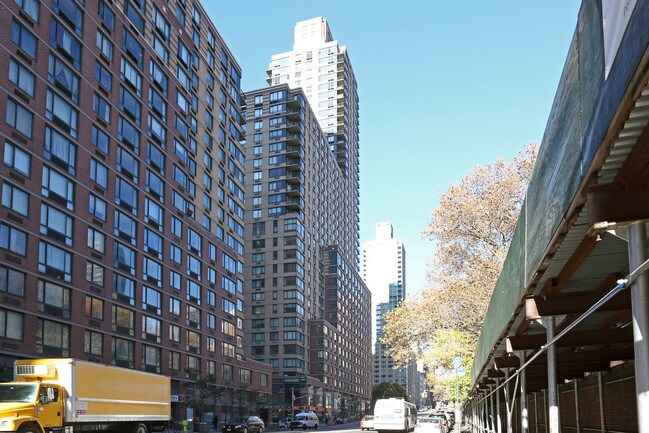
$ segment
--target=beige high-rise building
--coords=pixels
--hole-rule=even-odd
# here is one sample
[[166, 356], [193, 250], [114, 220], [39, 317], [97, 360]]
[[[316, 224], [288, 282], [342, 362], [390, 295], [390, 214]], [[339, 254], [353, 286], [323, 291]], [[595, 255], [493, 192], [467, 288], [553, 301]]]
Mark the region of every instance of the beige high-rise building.
[[286, 416], [292, 400], [298, 408], [339, 416], [353, 416], [366, 409], [371, 389], [371, 297], [356, 268], [354, 244], [345, 240], [353, 238], [353, 222], [348, 219], [355, 213], [346, 209], [351, 192], [344, 187], [346, 177], [326, 142], [326, 138], [302, 90], [282, 84], [246, 93], [246, 194], [245, 315], [246, 357], [272, 365], [273, 400], [270, 407], [277, 417]]
[[359, 105], [356, 80], [346, 46], [341, 45], [333, 38], [327, 20], [322, 17], [318, 17], [299, 22], [295, 25], [293, 50], [272, 56], [267, 72], [269, 85], [286, 84], [292, 89], [302, 88], [307, 99], [311, 106], [322, 129], [327, 144], [334, 155], [343, 175], [340, 180], [339, 188], [345, 191], [338, 213], [344, 212], [343, 219], [349, 221], [350, 225], [338, 233], [339, 244], [354, 263], [358, 264], [359, 237]]

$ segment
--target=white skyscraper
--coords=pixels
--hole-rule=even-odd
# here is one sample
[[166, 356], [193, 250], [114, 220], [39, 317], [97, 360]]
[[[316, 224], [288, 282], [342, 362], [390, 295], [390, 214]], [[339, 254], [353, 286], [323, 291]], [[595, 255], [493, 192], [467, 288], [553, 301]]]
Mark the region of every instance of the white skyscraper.
[[405, 260], [405, 248], [401, 240], [393, 238], [393, 228], [390, 222], [376, 223], [375, 240], [363, 243], [363, 267], [362, 274], [365, 282], [372, 294], [372, 303], [373, 325], [372, 334], [374, 343], [376, 339], [376, 309], [377, 305], [390, 302], [390, 286], [395, 285], [401, 288], [402, 297], [397, 302], [404, 298], [406, 293]]
[[363, 278], [372, 295], [372, 310], [373, 320], [372, 337], [374, 354], [373, 359], [373, 384], [377, 385], [384, 382], [397, 383], [402, 385], [410, 394], [413, 388], [410, 384], [410, 373], [408, 368], [395, 369], [393, 361], [387, 353], [387, 347], [380, 343], [385, 323], [385, 314], [395, 307], [404, 299], [406, 294], [405, 275], [405, 248], [402, 241], [393, 237], [393, 228], [390, 222], [376, 223], [375, 239], [363, 244]]
[[359, 118], [357, 84], [346, 47], [341, 45], [333, 38], [326, 19], [318, 17], [299, 22], [295, 25], [293, 51], [272, 55], [267, 72], [268, 85], [287, 84], [292, 88], [302, 88], [325, 134], [328, 146], [335, 156], [343, 175], [344, 185], [340, 185], [339, 189], [351, 192], [342, 198], [346, 203], [341, 204], [339, 210], [350, 213], [344, 218], [355, 223], [351, 227], [338, 235], [346, 240], [340, 245], [353, 245], [350, 251], [346, 249], [345, 254], [358, 266], [359, 232]]

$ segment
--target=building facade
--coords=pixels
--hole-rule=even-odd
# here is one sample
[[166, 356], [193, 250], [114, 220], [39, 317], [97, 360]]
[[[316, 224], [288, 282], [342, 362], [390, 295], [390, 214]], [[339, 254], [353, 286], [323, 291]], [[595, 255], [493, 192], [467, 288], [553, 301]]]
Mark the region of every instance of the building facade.
[[354, 244], [345, 241], [350, 236], [342, 236], [354, 223], [345, 218], [352, 213], [346, 210], [346, 178], [302, 89], [293, 89], [285, 84], [246, 92], [246, 195], [250, 203], [246, 219], [246, 319], [244, 328], [247, 341], [246, 357], [272, 365], [273, 371], [274, 411], [280, 418], [293, 402], [298, 407], [338, 415], [342, 408], [355, 408], [357, 413], [370, 396], [370, 376], [371, 360], [366, 354], [370, 354], [370, 295], [355, 268]]
[[244, 358], [243, 339], [244, 150], [240, 145], [242, 130], [240, 68], [197, 0], [119, 0], [115, 1], [37, 0], [0, 0], [0, 65], [3, 69], [0, 91], [0, 137], [2, 197], [0, 212], [0, 375], [7, 380], [14, 359], [36, 357], [74, 357], [172, 376], [172, 402], [194, 393], [194, 380], [211, 374], [225, 393], [218, 412], [225, 420], [240, 401], [238, 389], [256, 390], [264, 401], [270, 393], [270, 366]]
[[373, 345], [377, 342], [378, 329], [381, 325], [381, 320], [378, 316], [379, 312], [378, 304], [386, 304], [382, 309], [390, 308], [391, 303], [396, 302], [395, 306], [406, 297], [406, 252], [402, 240], [393, 237], [393, 228], [391, 222], [381, 222], [375, 224], [375, 239], [364, 243], [362, 255], [362, 274], [365, 282], [372, 293], [373, 335]]
[[322, 129], [327, 144], [334, 155], [342, 173], [339, 187], [346, 192], [340, 197], [341, 205], [338, 209], [339, 218], [349, 222], [349, 226], [340, 228], [337, 234], [338, 244], [354, 262], [358, 263], [358, 252], [360, 248], [359, 235], [359, 105], [356, 80], [347, 49], [333, 39], [327, 20], [321, 17], [318, 17], [299, 22], [295, 25], [293, 50], [272, 56], [267, 72], [269, 85], [287, 84], [291, 89], [302, 88]]

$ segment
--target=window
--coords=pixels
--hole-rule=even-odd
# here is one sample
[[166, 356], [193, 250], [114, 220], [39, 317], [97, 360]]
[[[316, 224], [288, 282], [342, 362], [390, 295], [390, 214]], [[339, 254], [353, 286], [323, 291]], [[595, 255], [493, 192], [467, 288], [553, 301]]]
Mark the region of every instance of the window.
[[136, 158], [130, 153], [121, 147], [118, 147], [117, 152], [117, 169], [123, 174], [130, 178], [134, 183], [138, 184], [139, 170], [139, 164]]
[[64, 281], [69, 282], [72, 280], [72, 254], [60, 248], [48, 243], [41, 241], [39, 244], [39, 271], [46, 274], [51, 275]]
[[36, 60], [37, 44], [37, 40], [35, 36], [24, 27], [14, 20], [12, 22], [11, 39], [14, 43], [20, 47], [23, 51], [35, 60]]
[[135, 275], [136, 257], [136, 252], [132, 249], [125, 245], [119, 242], [115, 242], [114, 251], [114, 258], [115, 266], [130, 273], [131, 275]]
[[142, 320], [142, 338], [146, 340], [155, 342], [160, 343], [161, 339], [162, 331], [162, 325], [160, 320], [154, 317], [143, 315]]
[[251, 384], [252, 382], [251, 375], [251, 371], [247, 369], [241, 368], [240, 369], [240, 382], [242, 383]]
[[182, 221], [176, 217], [172, 217], [171, 226], [171, 232], [176, 236], [179, 238], [182, 238]]
[[24, 216], [28, 216], [29, 198], [29, 194], [26, 192], [6, 182], [2, 186], [2, 205], [7, 208]]
[[134, 90], [135, 90], [138, 97], [141, 97], [142, 77], [135, 66], [130, 62], [123, 57], [121, 60], [121, 78]]
[[134, 305], [135, 293], [135, 283], [132, 279], [117, 273], [113, 273], [113, 298], [114, 298], [122, 302], [125, 302], [131, 305]]
[[136, 125], [140, 126], [140, 117], [141, 107], [139, 102], [137, 98], [122, 86], [120, 86], [120, 103], [119, 107], [121, 111], [129, 115]]
[[147, 253], [152, 254], [160, 260], [162, 260], [163, 254], [163, 241], [161, 236], [155, 232], [145, 227], [144, 234], [144, 248]]
[[89, 196], [89, 213], [102, 221], [106, 221], [106, 202], [98, 197], [91, 193]]
[[162, 265], [159, 263], [147, 257], [144, 257], [143, 262], [143, 278], [150, 283], [156, 284], [158, 287], [162, 287]]
[[103, 334], [97, 332], [86, 330], [84, 333], [84, 352], [90, 355], [97, 356], [103, 356]]
[[10, 59], [9, 66], [9, 78], [16, 86], [22, 90], [27, 94], [32, 97], [34, 96], [35, 75], [31, 73], [29, 69], [18, 63], [12, 59]]
[[181, 312], [181, 302], [179, 299], [171, 297], [170, 300], [169, 307], [169, 311], [172, 315], [179, 316], [180, 316]]
[[111, 31], [114, 30], [114, 26], [115, 14], [110, 8], [104, 1], [105, 0], [100, 0], [99, 5], [98, 13], [106, 25]]
[[110, 123], [110, 106], [107, 100], [102, 97], [96, 93], [94, 93], [93, 102], [93, 109], [99, 118], [106, 123]]
[[114, 226], [114, 234], [121, 239], [131, 243], [132, 245], [136, 245], [137, 228], [137, 224], [136, 220], [130, 217], [129, 215], [118, 210], [115, 211]]
[[11, 252], [22, 256], [26, 256], [27, 240], [27, 234], [21, 230], [5, 224], [0, 224], [0, 248], [7, 250]]
[[160, 116], [163, 122], [166, 122], [166, 116], [167, 108], [165, 100], [163, 96], [151, 87], [149, 93], [149, 107], [156, 113]]
[[22, 297], [25, 295], [25, 273], [18, 271], [18, 270], [0, 266], [0, 292]]
[[18, 147], [9, 142], [5, 142], [4, 160], [4, 164], [8, 166], [14, 170], [28, 177], [30, 176], [30, 155]]
[[36, 350], [37, 353], [46, 354], [59, 357], [69, 357], [69, 344], [70, 330], [69, 326], [59, 323], [41, 319], [37, 319], [36, 324], [36, 336], [35, 334]]
[[80, 69], [81, 59], [81, 45], [73, 35], [65, 29], [66, 28], [53, 18], [50, 27], [50, 45], [69, 60], [78, 71]]
[[234, 358], [236, 354], [235, 346], [229, 343], [223, 342], [222, 343], [222, 355], [227, 357]]
[[139, 153], [139, 146], [140, 134], [138, 130], [132, 123], [125, 119], [121, 116], [119, 116], [118, 131], [118, 137], [122, 142], [130, 147], [135, 153]]
[[[144, 20], [138, 9], [132, 2], [127, 0], [124, 5], [124, 10], [125, 14], [128, 18], [138, 30], [140, 33], [144, 33]], [[144, 10], [141, 11], [144, 12]]]
[[76, 163], [76, 146], [63, 135], [52, 129], [46, 126], [45, 131], [44, 156], [57, 165], [74, 175], [76, 171], [75, 167]]
[[27, 13], [33, 21], [38, 22], [39, 14], [39, 10], [40, 4], [39, 0], [15, 0], [18, 5], [22, 8], [25, 13]]
[[31, 140], [32, 137], [32, 132], [33, 114], [21, 105], [16, 103], [11, 99], [7, 99], [6, 123]]
[[169, 42], [170, 26], [166, 19], [164, 17], [163, 13], [157, 8], [153, 6], [152, 22], [153, 20], [154, 29], [163, 37], [166, 42]]
[[89, 226], [87, 234], [87, 246], [92, 249], [102, 254], [105, 252], [106, 237], [104, 233], [90, 227]]
[[92, 180], [104, 189], [107, 188], [108, 180], [108, 168], [103, 164], [99, 162], [93, 158], [90, 164], [90, 179]]
[[151, 45], [156, 53], [164, 63], [168, 63], [169, 57], [168, 49], [162, 39], [157, 36], [154, 32], [151, 36]]
[[42, 188], [42, 194], [65, 206], [70, 210], [74, 210], [74, 183], [64, 176], [46, 166], [43, 167]]
[[64, 242], [68, 245], [72, 245], [73, 237], [73, 218], [55, 208], [42, 202], [41, 208], [40, 232], [50, 237], [59, 241]]
[[150, 224], [154, 224], [161, 231], [163, 227], [163, 211], [162, 207], [152, 200], [148, 198], [145, 198], [145, 222]]
[[92, 138], [91, 136], [92, 144], [103, 152], [107, 154], [109, 153], [109, 147], [110, 139], [108, 135], [101, 129], [94, 125], [92, 127]]
[[115, 337], [112, 337], [112, 356], [117, 366], [133, 369], [134, 365], [134, 342]]
[[232, 365], [224, 364], [222, 364], [222, 378], [225, 380], [232, 380], [233, 376], [233, 369]]
[[96, 60], [95, 67], [95, 77], [96, 79], [102, 87], [110, 92], [112, 89], [112, 75], [108, 69]]
[[142, 302], [142, 308], [147, 311], [155, 313], [159, 315], [161, 314], [162, 302], [162, 296], [161, 292], [155, 289], [143, 285]]
[[113, 55], [113, 44], [108, 36], [104, 35], [105, 34], [97, 30], [96, 37], [96, 45], [104, 56], [109, 60], [112, 61]]
[[167, 87], [168, 79], [162, 68], [155, 61], [151, 60], [150, 63], [150, 75], [152, 80], [158, 87], [162, 92], [165, 97], [167, 94]]
[[74, 102], [78, 103], [79, 99], [79, 79], [72, 69], [68, 67], [66, 63], [52, 54], [50, 54], [48, 68], [48, 81], [53, 84], [71, 98]]
[[182, 250], [177, 245], [171, 244], [170, 247], [170, 257], [172, 261], [178, 264], [182, 264]]
[[86, 295], [85, 302], [85, 315], [93, 319], [99, 320], [103, 320], [103, 308], [104, 304], [102, 300], [88, 295]]
[[23, 314], [18, 313], [0, 308], [0, 337], [14, 340], [23, 341], [23, 328], [24, 318]]
[[123, 207], [135, 215], [137, 215], [137, 190], [129, 183], [123, 179], [118, 176], [116, 180], [115, 203]]
[[104, 285], [104, 276], [105, 272], [104, 267], [98, 264], [88, 261], [86, 264], [86, 281], [93, 284], [103, 287]]
[[82, 36], [83, 17], [83, 13], [75, 3], [73, 0], [52, 0], [52, 7], [53, 11], [58, 13], [60, 17], [73, 27], [76, 33], [80, 36]]
[[76, 139], [78, 131], [78, 112], [72, 106], [56, 93], [55, 93], [48, 89], [47, 95], [46, 108], [46, 117], [51, 120]]
[[161, 363], [161, 349], [147, 345], [143, 345], [143, 362], [145, 366], [145, 371], [156, 373], [160, 373]]
[[61, 286], [44, 280], [39, 280], [38, 282], [37, 303], [39, 310], [47, 313], [52, 314], [66, 318], [70, 318], [70, 289]]
[[147, 161], [151, 167], [155, 168], [159, 173], [164, 174], [165, 162], [165, 157], [162, 151], [155, 145], [151, 143], [147, 143]]

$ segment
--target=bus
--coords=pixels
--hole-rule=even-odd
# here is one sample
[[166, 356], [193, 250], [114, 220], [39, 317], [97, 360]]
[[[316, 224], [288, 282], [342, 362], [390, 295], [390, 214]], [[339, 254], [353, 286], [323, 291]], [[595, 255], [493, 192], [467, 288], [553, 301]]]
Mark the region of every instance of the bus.
[[396, 431], [407, 432], [414, 429], [417, 419], [417, 409], [415, 405], [406, 401], [402, 398], [390, 398], [388, 399], [380, 399], [376, 401], [374, 408], [374, 430], [379, 432], [390, 431]]

